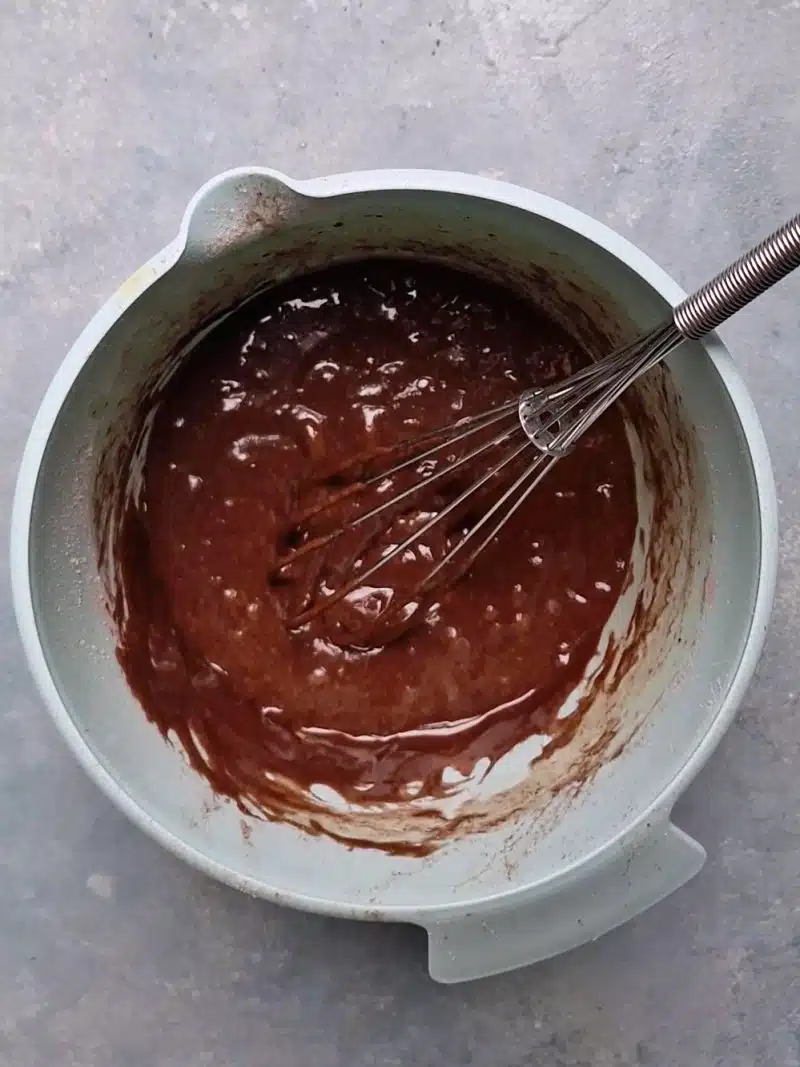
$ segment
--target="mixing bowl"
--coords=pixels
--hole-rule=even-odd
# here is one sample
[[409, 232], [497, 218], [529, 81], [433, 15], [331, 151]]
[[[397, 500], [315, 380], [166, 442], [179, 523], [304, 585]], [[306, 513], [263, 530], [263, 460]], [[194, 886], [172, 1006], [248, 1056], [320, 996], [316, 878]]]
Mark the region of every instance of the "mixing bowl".
[[[561, 203], [507, 184], [446, 172], [378, 171], [297, 182], [262, 167], [225, 172], [202, 188], [189, 205], [177, 238], [129, 278], [89, 323], [58, 371], [36, 417], [22, 462], [12, 515], [12, 579], [19, 626], [33, 674], [56, 724], [84, 768], [131, 819], [173, 852], [218, 879], [272, 901], [343, 917], [414, 922], [428, 931], [430, 973], [443, 982], [479, 977], [549, 957], [609, 930], [658, 901], [700, 870], [704, 849], [670, 823], [670, 810], [728, 728], [761, 650], [773, 593], [777, 556], [776, 499], [766, 444], [749, 396], [725, 348], [716, 337], [686, 345], [642, 384], [631, 410], [629, 433], [636, 462], [640, 523], [630, 585], [609, 622], [607, 640], [616, 657], [611, 674], [568, 745], [549, 758], [531, 761], [531, 752], [502, 768], [489, 789], [460, 798], [474, 815], [468, 826], [427, 856], [397, 856], [379, 847], [350, 847], [300, 824], [247, 818], [190, 769], [180, 749], [165, 742], [133, 699], [117, 662], [95, 542], [93, 494], [98, 483], [108, 489], [107, 528], [116, 518], [114, 471], [143, 394], [154, 396], [185, 353], [185, 340], [265, 285], [336, 262], [385, 253], [442, 260], [502, 281], [531, 297], [588, 343], [612, 345], [659, 321], [684, 294], [668, 276], [620, 236]], [[383, 844], [414, 830], [401, 811], [332, 812], [329, 818]], [[140, 475], [143, 447], [132, 450], [127, 482]]]

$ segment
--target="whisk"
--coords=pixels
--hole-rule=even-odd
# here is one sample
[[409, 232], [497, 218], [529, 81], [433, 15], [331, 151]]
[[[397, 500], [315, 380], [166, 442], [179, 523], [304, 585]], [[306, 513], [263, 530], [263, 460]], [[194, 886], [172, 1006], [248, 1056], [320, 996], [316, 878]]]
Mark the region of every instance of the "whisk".
[[[460, 474], [477, 472], [470, 482], [396, 544], [387, 545], [375, 561], [365, 567], [363, 559], [353, 559], [351, 572], [315, 602], [304, 604], [288, 623], [299, 627], [366, 585], [382, 567], [415, 546], [436, 525], [462, 513], [485, 494], [491, 502], [429, 571], [415, 591], [417, 601], [436, 588], [445, 574], [450, 581], [464, 574], [555, 465], [636, 380], [669, 355], [686, 340], [699, 340], [800, 265], [800, 215], [797, 215], [675, 307], [671, 319], [627, 345], [554, 384], [529, 390], [500, 406], [428, 432], [381, 453], [378, 472], [353, 478], [341, 473], [338, 489], [294, 519], [294, 532], [275, 567], [278, 574], [303, 557], [320, 551], [345, 532], [395, 515], [417, 495], [439, 481], [452, 482]], [[317, 535], [308, 532], [310, 523], [345, 499], [350, 510], [359, 499], [388, 494], [384, 500], [348, 515], [347, 524]], [[398, 492], [391, 492], [397, 479], [411, 474], [414, 478]]]

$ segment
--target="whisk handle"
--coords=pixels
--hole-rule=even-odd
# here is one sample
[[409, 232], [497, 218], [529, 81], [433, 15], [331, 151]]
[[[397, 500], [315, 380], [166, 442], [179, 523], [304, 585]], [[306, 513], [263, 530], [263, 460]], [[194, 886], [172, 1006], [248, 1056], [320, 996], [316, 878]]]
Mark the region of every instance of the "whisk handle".
[[752, 249], [679, 304], [673, 314], [675, 324], [685, 338], [697, 340], [717, 327], [746, 305], [786, 276], [800, 265], [800, 215], [796, 215]]

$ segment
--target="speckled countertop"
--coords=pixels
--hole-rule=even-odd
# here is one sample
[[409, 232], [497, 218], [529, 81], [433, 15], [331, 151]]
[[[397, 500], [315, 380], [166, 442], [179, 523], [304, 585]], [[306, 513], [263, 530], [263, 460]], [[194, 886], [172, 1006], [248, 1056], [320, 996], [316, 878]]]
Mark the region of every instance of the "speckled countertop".
[[[798, 208], [800, 191], [799, 1], [761, 0], [413, 0], [297, 0], [280, 4], [236, 0], [6, 0], [0, 13], [3, 52], [0, 157], [0, 493], [6, 515], [25, 434], [47, 381], [88, 316], [130, 271], [173, 235], [187, 199], [206, 178], [232, 165], [263, 162], [300, 177], [374, 166], [439, 166], [506, 178], [566, 200], [611, 224], [691, 287]], [[676, 810], [676, 821], [707, 847], [710, 862], [693, 882], [644, 916], [596, 943], [539, 967], [462, 987], [438, 987], [426, 978], [424, 934], [411, 928], [353, 924], [279, 910], [212, 883], [175, 860], [128, 823], [81, 773], [52, 727], [23, 664], [8, 595], [6, 531], [2, 531], [0, 762], [0, 1063], [5, 1067], [390, 1067], [534, 1067], [646, 1064], [667, 1067], [797, 1067], [800, 1062], [800, 669], [800, 430], [799, 282], [795, 277], [734, 320], [722, 333], [749, 380], [772, 448], [782, 515], [780, 585], [767, 648], [736, 725]]]

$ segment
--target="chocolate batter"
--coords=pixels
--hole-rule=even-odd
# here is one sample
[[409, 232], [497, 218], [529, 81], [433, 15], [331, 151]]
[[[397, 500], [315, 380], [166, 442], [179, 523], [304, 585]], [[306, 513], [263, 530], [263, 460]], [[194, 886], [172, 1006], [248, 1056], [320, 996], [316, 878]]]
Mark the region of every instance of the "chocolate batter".
[[[425, 574], [481, 515], [498, 488], [490, 486], [476, 506], [437, 527], [338, 606], [303, 619], [360, 560], [368, 563], [445, 505], [485, 466], [476, 467], [374, 523], [282, 566], [309, 539], [351, 518], [362, 505], [346, 489], [379, 472], [384, 448], [501, 403], [533, 384], [550, 381], [585, 363], [586, 356], [569, 336], [526, 302], [501, 288], [444, 267], [407, 262], [375, 261], [331, 269], [272, 289], [238, 309], [199, 342], [160, 400], [148, 449], [142, 496], [128, 506], [114, 552], [127, 610], [118, 599], [119, 658], [134, 693], [163, 734], [175, 736], [217, 792], [234, 798], [244, 809], [278, 819], [289, 805], [319, 805], [304, 789], [322, 783], [358, 804], [446, 792], [445, 767], [468, 773], [482, 756], [494, 761], [527, 735], [548, 734], [556, 744], [575, 728], [576, 715], [560, 721], [556, 712], [584, 672], [627, 576], [637, 519], [632, 461], [620, 414], [611, 411], [554, 470], [459, 580], [452, 575], [425, 598], [414, 597]], [[316, 514], [319, 503], [342, 494], [342, 503]], [[407, 471], [389, 490], [409, 485]]]

